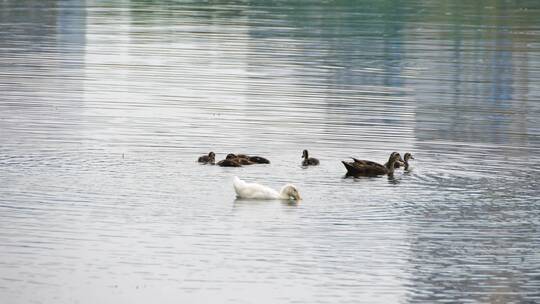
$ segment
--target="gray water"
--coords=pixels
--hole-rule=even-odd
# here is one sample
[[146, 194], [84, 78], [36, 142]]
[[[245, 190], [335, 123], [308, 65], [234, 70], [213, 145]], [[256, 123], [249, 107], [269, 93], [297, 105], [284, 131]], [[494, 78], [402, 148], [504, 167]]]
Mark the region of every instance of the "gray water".
[[[210, 1], [0, 1], [0, 303], [535, 303], [540, 302], [540, 70], [540, 4], [535, 1]], [[344, 178], [345, 170], [339, 161], [354, 157], [384, 162], [392, 151], [414, 153], [411, 172], [398, 171], [393, 178]], [[236, 200], [231, 181], [234, 175], [276, 188], [292, 181], [305, 199], [298, 202]], [[214, 150], [220, 160], [229, 152], [263, 155], [273, 163], [235, 168], [199, 165], [197, 157]], [[322, 161], [319, 167], [300, 167], [303, 148]]]

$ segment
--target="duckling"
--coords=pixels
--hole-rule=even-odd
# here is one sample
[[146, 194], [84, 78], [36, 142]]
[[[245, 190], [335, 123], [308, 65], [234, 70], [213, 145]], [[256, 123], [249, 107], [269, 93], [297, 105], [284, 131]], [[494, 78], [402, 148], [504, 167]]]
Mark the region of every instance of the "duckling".
[[[401, 157], [401, 155], [398, 160], [394, 163], [394, 168], [398, 168], [402, 166], [403, 166], [404, 162], [404, 161]], [[397, 152], [393, 152], [392, 151], [391, 156], [397, 154], [399, 155], [399, 153]], [[389, 162], [387, 162], [383, 165], [386, 167], [390, 166], [389, 165]]]
[[233, 154], [228, 154], [225, 159], [218, 162], [217, 165], [223, 167], [241, 167], [242, 165], [238, 162], [237, 157]]
[[405, 171], [409, 169], [409, 162], [408, 164], [409, 159], [415, 159], [411, 153], [408, 152], [404, 154], [404, 169]]
[[319, 165], [319, 160], [315, 158], [310, 158], [308, 152], [308, 150], [303, 150], [303, 153], [302, 158], [304, 158], [304, 160], [302, 162], [302, 166], [312, 166]]
[[209, 152], [208, 155], [204, 155], [199, 157], [198, 160], [199, 163], [208, 164], [214, 165], [215, 163], [215, 153], [213, 152]]
[[388, 161], [385, 166], [372, 161], [364, 160], [359, 160], [353, 158], [354, 162], [348, 162], [342, 161], [342, 162], [347, 170], [347, 176], [365, 176], [388, 175], [393, 175], [394, 171], [394, 164], [401, 159], [400, 153], [394, 152], [390, 156]]

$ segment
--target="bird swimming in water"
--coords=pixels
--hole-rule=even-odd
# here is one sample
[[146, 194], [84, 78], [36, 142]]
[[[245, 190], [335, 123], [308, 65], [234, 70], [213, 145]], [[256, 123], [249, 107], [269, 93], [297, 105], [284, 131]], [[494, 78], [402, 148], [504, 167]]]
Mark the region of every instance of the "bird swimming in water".
[[[402, 166], [403, 166], [404, 162], [404, 161], [401, 157], [401, 155], [398, 160], [394, 163], [394, 168], [398, 168]], [[389, 161], [388, 161], [383, 165], [386, 167], [390, 166], [389, 165]], [[399, 153], [397, 152], [393, 152], [392, 151], [391, 156], [397, 154], [399, 155]]]
[[242, 165], [238, 162], [237, 157], [233, 154], [228, 154], [225, 159], [218, 162], [217, 165], [223, 167], [241, 167]]
[[270, 161], [267, 159], [263, 157], [257, 156], [249, 156], [249, 160], [255, 163], [260, 164], [270, 164]]
[[236, 194], [238, 198], [251, 199], [272, 200], [276, 199], [287, 200], [302, 200], [297, 189], [294, 185], [290, 184], [283, 186], [279, 192], [269, 187], [265, 186], [255, 183], [248, 183], [242, 180], [235, 176], [233, 179], [233, 186], [235, 190]]
[[215, 163], [215, 153], [213, 152], [209, 152], [208, 155], [204, 155], [199, 157], [198, 160], [199, 163], [208, 164], [210, 164], [214, 165]]
[[226, 157], [226, 159], [234, 160], [240, 164], [243, 165], [250, 165], [255, 164], [255, 163], [249, 160], [248, 156], [241, 154], [237, 155], [232, 153], [229, 153]]
[[308, 150], [303, 150], [303, 153], [302, 158], [304, 158], [304, 160], [302, 162], [302, 166], [312, 166], [319, 165], [319, 160], [315, 158], [309, 157]]
[[394, 152], [390, 156], [388, 162], [384, 165], [372, 161], [366, 160], [360, 160], [353, 158], [354, 162], [349, 162], [341, 161], [347, 170], [347, 176], [366, 176], [389, 175], [393, 175], [394, 171], [394, 167], [395, 163], [401, 159], [400, 153]]
[[415, 159], [411, 153], [408, 152], [404, 154], [404, 170], [408, 170], [409, 169], [409, 165], [408, 161], [411, 159]]
[[248, 159], [251, 162], [257, 164], [270, 164], [270, 161], [267, 159], [263, 157], [257, 156], [252, 156], [244, 154], [236, 154], [237, 157], [242, 158]]

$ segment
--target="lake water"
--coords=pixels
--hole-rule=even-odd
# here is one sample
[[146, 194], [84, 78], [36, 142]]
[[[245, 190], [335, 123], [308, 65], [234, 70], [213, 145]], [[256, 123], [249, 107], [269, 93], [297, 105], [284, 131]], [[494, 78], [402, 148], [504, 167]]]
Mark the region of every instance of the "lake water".
[[[2, 303], [536, 303], [540, 301], [540, 5], [538, 1], [227, 1], [27, 1], [0, 0], [0, 298]], [[384, 163], [392, 151], [414, 153], [411, 172], [398, 171], [394, 178], [344, 178], [345, 170], [340, 162], [352, 156]], [[303, 202], [236, 200], [232, 185], [234, 175], [277, 188], [290, 181], [298, 186]], [[263, 155], [273, 163], [235, 168], [199, 165], [196, 158], [213, 150], [221, 160], [229, 152]], [[319, 167], [300, 167], [303, 148], [322, 161]]]

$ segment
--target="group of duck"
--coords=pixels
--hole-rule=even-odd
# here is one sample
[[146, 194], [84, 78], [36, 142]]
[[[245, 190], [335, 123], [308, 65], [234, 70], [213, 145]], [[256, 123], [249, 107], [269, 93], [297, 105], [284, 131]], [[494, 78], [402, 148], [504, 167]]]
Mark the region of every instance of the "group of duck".
[[367, 160], [361, 160], [354, 158], [352, 162], [341, 161], [347, 170], [347, 176], [368, 176], [387, 175], [391, 176], [394, 172], [394, 169], [403, 167], [405, 171], [409, 170], [409, 160], [414, 159], [413, 155], [410, 153], [405, 153], [403, 159], [398, 152], [391, 152], [389, 159], [384, 165], [371, 161]]
[[[353, 158], [353, 161], [341, 161], [347, 171], [346, 176], [366, 176], [389, 175], [393, 175], [395, 169], [403, 167], [404, 171], [409, 169], [409, 160], [414, 159], [413, 155], [410, 153], [405, 153], [403, 159], [399, 152], [392, 152], [387, 162], [383, 165], [372, 161]], [[198, 158], [198, 162], [204, 164], [216, 165], [224, 167], [240, 167], [244, 165], [263, 164], [270, 164], [269, 160], [263, 157], [257, 156], [252, 156], [244, 154], [235, 154], [231, 153], [226, 156], [226, 158], [216, 163], [214, 151], [209, 153]], [[310, 157], [308, 150], [303, 150], [302, 157], [303, 159], [302, 166], [315, 166], [321, 164], [317, 158]]]
[[242, 165], [265, 164], [269, 164], [270, 162], [269, 160], [263, 157], [257, 156], [251, 156], [244, 154], [237, 154], [229, 153], [226, 158], [216, 163], [215, 160], [215, 152], [209, 152], [208, 155], [204, 155], [199, 157], [198, 162], [200, 163], [213, 165], [217, 164], [218, 166], [225, 167], [241, 167]]

